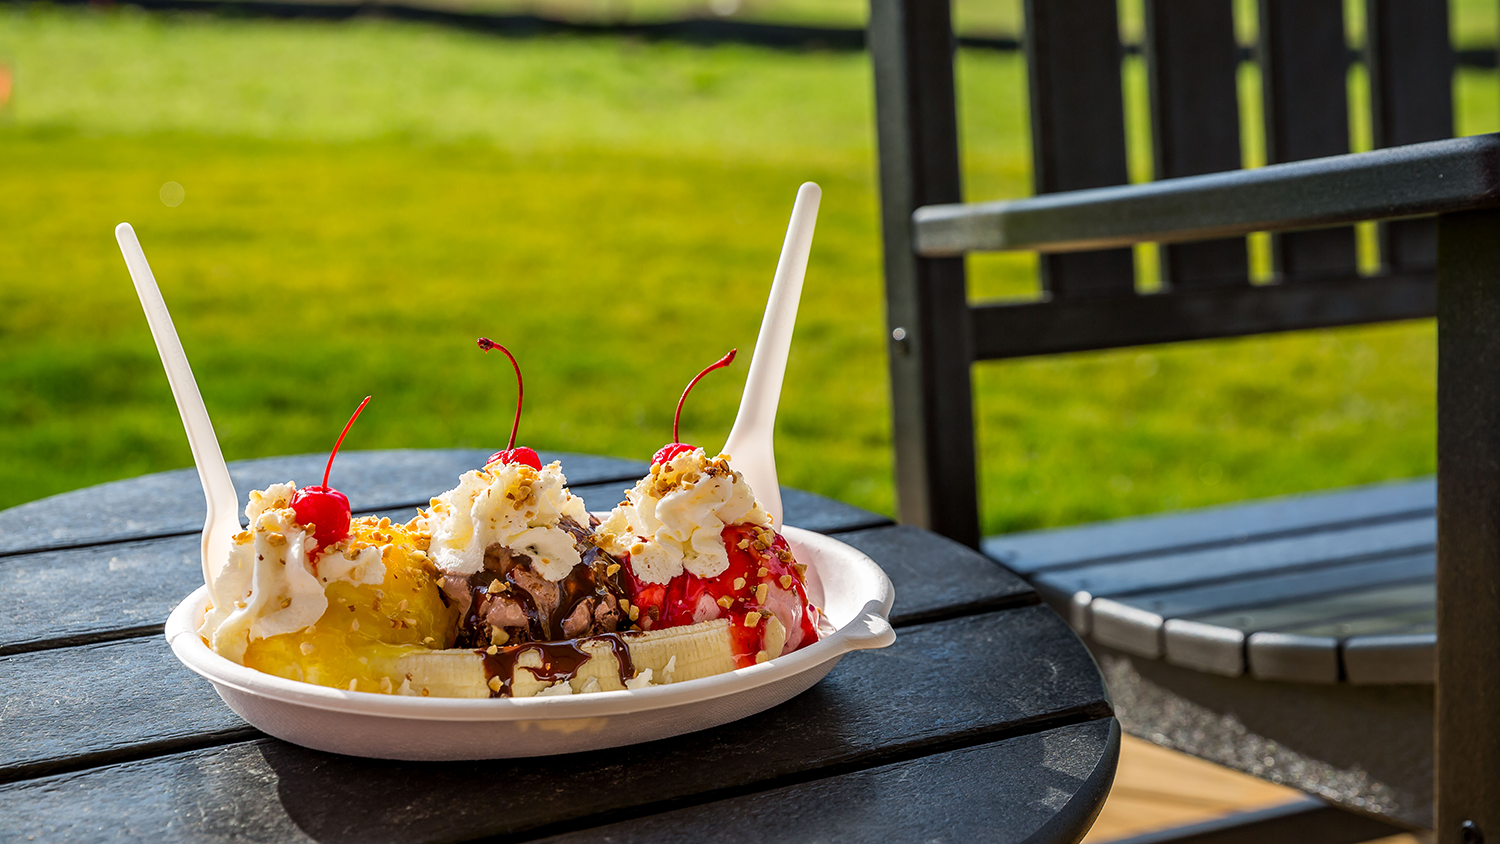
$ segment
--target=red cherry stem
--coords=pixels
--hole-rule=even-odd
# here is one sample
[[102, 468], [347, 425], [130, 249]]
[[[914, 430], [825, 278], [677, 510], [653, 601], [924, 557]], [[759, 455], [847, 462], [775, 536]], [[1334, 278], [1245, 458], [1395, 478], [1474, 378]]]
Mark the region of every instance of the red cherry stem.
[[513, 449], [517, 434], [523, 399], [523, 385], [522, 378], [518, 363], [512, 354], [505, 347], [481, 336], [477, 341], [478, 347], [485, 352], [497, 349], [504, 353], [513, 365], [518, 383], [518, 392], [516, 408], [512, 431], [506, 450]]
[[725, 356], [704, 369], [689, 383], [679, 399], [674, 417], [673, 438], [673, 444], [680, 442], [678, 431], [683, 405], [688, 395], [697, 383], [707, 374], [713, 370], [728, 366], [733, 361], [738, 349], [731, 349]]
[[345, 437], [359, 415], [373, 397], [367, 396], [354, 412], [344, 427], [331, 453], [325, 469], [322, 486], [328, 489], [328, 481], [334, 459]]

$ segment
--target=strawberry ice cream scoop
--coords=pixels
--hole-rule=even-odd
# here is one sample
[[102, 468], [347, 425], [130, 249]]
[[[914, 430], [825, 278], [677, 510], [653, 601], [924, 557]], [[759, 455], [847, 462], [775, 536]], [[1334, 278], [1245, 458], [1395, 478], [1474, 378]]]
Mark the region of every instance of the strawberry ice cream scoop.
[[708, 458], [701, 448], [653, 465], [651, 474], [638, 483], [596, 532], [596, 542], [622, 562], [626, 594], [639, 627], [649, 630], [683, 626], [718, 618], [730, 618], [736, 664], [743, 667], [802, 647], [818, 639], [818, 610], [807, 601], [804, 566], [797, 562], [784, 538], [772, 531], [769, 517], [757, 503], [742, 476], [729, 467], [727, 456]]

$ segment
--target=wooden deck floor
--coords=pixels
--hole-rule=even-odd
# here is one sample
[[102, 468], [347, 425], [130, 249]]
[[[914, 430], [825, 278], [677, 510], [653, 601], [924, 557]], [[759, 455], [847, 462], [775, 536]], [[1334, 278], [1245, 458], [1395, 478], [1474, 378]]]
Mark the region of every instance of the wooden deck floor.
[[[1085, 844], [1100, 844], [1172, 827], [1203, 822], [1240, 811], [1262, 809], [1299, 798], [1299, 792], [1127, 736], [1123, 744], [1118, 773], [1110, 797], [1092, 830], [1084, 840]], [[1381, 840], [1378, 844], [1419, 844], [1416, 836], [1401, 835]]]

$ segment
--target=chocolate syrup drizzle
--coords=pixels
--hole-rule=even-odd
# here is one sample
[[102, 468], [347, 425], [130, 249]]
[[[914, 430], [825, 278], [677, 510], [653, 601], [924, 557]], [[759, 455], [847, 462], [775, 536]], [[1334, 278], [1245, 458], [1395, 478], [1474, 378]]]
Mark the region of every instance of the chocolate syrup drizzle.
[[[492, 697], [511, 697], [515, 671], [521, 667], [548, 683], [572, 679], [591, 656], [582, 646], [589, 641], [605, 641], [615, 656], [622, 684], [636, 676], [628, 647], [618, 634], [635, 626], [618, 603], [626, 594], [618, 566], [610, 572], [615, 559], [592, 543], [590, 528], [598, 523], [591, 515], [588, 528], [565, 516], [558, 524], [573, 537], [582, 561], [561, 580], [548, 584], [534, 571], [530, 557], [496, 545], [486, 553], [484, 569], [470, 577], [454, 597], [461, 603], [468, 598], [456, 646], [474, 648], [483, 658], [486, 681], [499, 678], [500, 688], [491, 692]], [[497, 600], [512, 601], [525, 618], [524, 626], [493, 626], [486, 616]], [[582, 606], [588, 626], [581, 636], [576, 624], [571, 638], [563, 627]], [[517, 666], [517, 661], [527, 650], [541, 654], [541, 667]], [[504, 634], [505, 645], [488, 652], [497, 629]], [[498, 595], [489, 592], [490, 584], [498, 580], [505, 586]], [[557, 589], [555, 602], [549, 590]]]
[[[500, 688], [491, 690], [491, 698], [511, 697], [515, 672], [518, 668], [529, 671], [538, 679], [554, 685], [557, 681], [571, 681], [577, 674], [582, 665], [592, 658], [582, 646], [589, 641], [602, 641], [608, 645], [616, 659], [619, 677], [622, 685], [635, 677], [636, 673], [627, 645], [618, 633], [605, 633], [572, 640], [535, 642], [501, 648], [493, 655], [482, 649], [476, 652], [482, 655], [486, 681], [497, 678], [501, 680]], [[536, 651], [541, 655], [542, 665], [538, 667], [517, 666], [518, 659], [527, 651]]]
[[[618, 567], [613, 574], [609, 570], [615, 559], [590, 542], [590, 530], [565, 517], [558, 524], [573, 537], [582, 561], [561, 580], [550, 584], [535, 573], [530, 557], [499, 546], [492, 546], [486, 554], [484, 569], [470, 577], [455, 597], [464, 607], [456, 647], [486, 647], [496, 638], [495, 631], [503, 629], [506, 645], [558, 641], [593, 634], [613, 633], [633, 626], [619, 603], [626, 595]], [[486, 616], [497, 601], [512, 603], [526, 621], [501, 627], [491, 624]], [[490, 584], [498, 580], [504, 585], [499, 596], [489, 593]], [[582, 612], [584, 625], [565, 623], [577, 612]]]

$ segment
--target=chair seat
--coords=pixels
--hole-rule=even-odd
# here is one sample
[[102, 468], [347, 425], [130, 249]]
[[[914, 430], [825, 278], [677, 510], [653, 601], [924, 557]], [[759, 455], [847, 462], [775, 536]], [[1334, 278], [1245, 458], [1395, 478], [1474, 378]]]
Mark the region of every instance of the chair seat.
[[1431, 684], [1434, 678], [1435, 606], [1436, 485], [1428, 478], [1063, 528], [990, 537], [983, 542], [984, 552], [1027, 579], [1085, 638], [1118, 651], [1216, 675], [1308, 683]]

